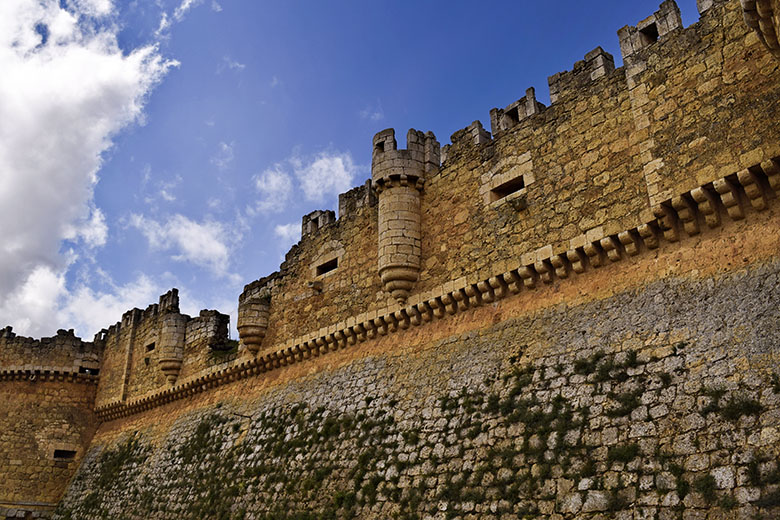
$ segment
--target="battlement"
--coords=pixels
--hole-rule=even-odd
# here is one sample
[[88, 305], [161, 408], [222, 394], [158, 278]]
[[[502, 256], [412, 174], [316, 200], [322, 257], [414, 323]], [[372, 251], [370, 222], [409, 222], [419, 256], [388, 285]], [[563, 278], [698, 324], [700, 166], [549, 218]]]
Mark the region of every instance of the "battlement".
[[682, 21], [679, 8], [674, 0], [666, 0], [660, 5], [658, 10], [648, 17], [641, 21], [635, 26], [625, 26], [618, 31], [622, 56], [625, 63], [630, 64], [634, 56], [674, 31], [682, 29]]
[[526, 90], [526, 95], [503, 109], [493, 108], [490, 112], [491, 129], [493, 136], [502, 131], [508, 130], [517, 125], [524, 120], [533, 115], [540, 113], [546, 107], [536, 100], [535, 89], [531, 87]]
[[25, 374], [29, 376], [46, 373], [97, 375], [99, 371], [103, 345], [99, 342], [86, 342], [75, 336], [73, 329], [65, 330], [60, 328], [55, 336], [36, 339], [29, 337], [17, 336], [13, 331], [11, 326], [2, 329], [0, 336], [0, 374], [10, 377], [16, 374]]
[[398, 149], [394, 129], [386, 129], [376, 134], [373, 139], [372, 176], [373, 183], [379, 190], [392, 179], [408, 179], [413, 182], [424, 179], [424, 173], [436, 173], [441, 165], [440, 154], [440, 146], [432, 132], [425, 133], [412, 129], [407, 132], [407, 149]]
[[585, 55], [584, 59], [575, 63], [573, 69], [569, 71], [560, 72], [548, 78], [550, 100], [554, 104], [562, 94], [566, 93], [576, 96], [581, 89], [593, 81], [598, 79], [614, 71], [615, 70], [614, 59], [612, 55], [605, 51], [600, 46]]

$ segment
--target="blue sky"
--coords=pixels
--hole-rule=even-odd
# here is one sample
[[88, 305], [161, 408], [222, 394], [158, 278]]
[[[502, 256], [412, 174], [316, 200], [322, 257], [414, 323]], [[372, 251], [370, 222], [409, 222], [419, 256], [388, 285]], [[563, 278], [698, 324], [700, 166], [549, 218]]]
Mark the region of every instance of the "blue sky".
[[[0, 114], [0, 233], [5, 237], [0, 265], [0, 326], [11, 324], [19, 334], [51, 335], [59, 328], [73, 328], [86, 338], [117, 320], [132, 306], [145, 307], [173, 285], [179, 288], [186, 313], [212, 307], [233, 315], [242, 285], [276, 270], [286, 251], [300, 236], [301, 215], [316, 209], [336, 209], [337, 195], [370, 177], [371, 136], [384, 128], [433, 130], [443, 145], [455, 131], [478, 119], [489, 129], [489, 109], [509, 105], [533, 85], [540, 101], [549, 104], [547, 77], [568, 68], [599, 44], [621, 63], [616, 31], [625, 24], [634, 24], [658, 8], [658, 0], [567, 2], [432, 2], [172, 0], [143, 1], [79, 0], [3, 0], [0, 14]], [[686, 27], [698, 19], [694, 0], [679, 1]]]

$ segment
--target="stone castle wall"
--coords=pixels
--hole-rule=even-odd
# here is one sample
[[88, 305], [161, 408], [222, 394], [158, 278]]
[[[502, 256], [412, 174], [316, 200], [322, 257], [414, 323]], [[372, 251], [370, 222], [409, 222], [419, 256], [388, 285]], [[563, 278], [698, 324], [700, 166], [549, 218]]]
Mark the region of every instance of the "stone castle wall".
[[74, 336], [73, 331], [60, 330], [55, 337], [36, 339], [15, 335], [9, 326], [0, 333], [0, 458], [3, 477], [0, 481], [0, 508], [20, 506], [32, 510], [51, 510], [60, 499], [69, 480], [75, 472], [97, 428], [97, 419], [94, 412], [96, 387], [98, 380], [102, 346], [99, 341], [85, 342]]
[[[439, 518], [549, 518], [553, 519], [642, 518], [771, 518], [777, 513], [780, 435], [779, 323], [780, 267], [776, 257], [780, 237], [766, 233], [780, 223], [780, 214], [774, 209], [745, 221], [726, 224], [726, 234], [710, 232], [660, 246], [656, 253], [605, 266], [590, 275], [487, 305], [267, 373], [265, 377], [248, 377], [103, 424], [79, 474], [73, 481], [57, 513], [57, 518]], [[742, 267], [725, 273], [721, 265], [734, 262]]]
[[[132, 309], [88, 345], [72, 338], [74, 350], [89, 348], [100, 372], [80, 376], [98, 384], [79, 412], [97, 432], [89, 449], [80, 444], [67, 471], [56, 474], [60, 494], [81, 456], [87, 453], [56, 514], [60, 518], [597, 518], [747, 518], [776, 514], [780, 496], [777, 326], [780, 164], [780, 71], [766, 20], [775, 20], [772, 2], [703, 1], [701, 21], [683, 29], [676, 4], [667, 0], [649, 18], [618, 31], [624, 67], [598, 47], [569, 70], [549, 77], [551, 106], [540, 104], [531, 88], [516, 102], [490, 112], [491, 133], [476, 120], [440, 148], [434, 134], [410, 130], [405, 149], [391, 128], [375, 135], [371, 181], [340, 196], [339, 212], [317, 211], [303, 217], [302, 235], [277, 272], [248, 284], [238, 301], [239, 345], [228, 340], [227, 316], [208, 310], [193, 318], [180, 313], [175, 289], [144, 310]], [[9, 338], [0, 339], [0, 376], [8, 374], [8, 394], [35, 383], [21, 362], [35, 340]], [[18, 478], [0, 490], [0, 505], [21, 504], [30, 492]], [[5, 437], [19, 439], [14, 413], [38, 428], [30, 409], [10, 404]], [[36, 389], [79, 401], [81, 393], [64, 382]], [[53, 401], [47, 414], [69, 409]]]

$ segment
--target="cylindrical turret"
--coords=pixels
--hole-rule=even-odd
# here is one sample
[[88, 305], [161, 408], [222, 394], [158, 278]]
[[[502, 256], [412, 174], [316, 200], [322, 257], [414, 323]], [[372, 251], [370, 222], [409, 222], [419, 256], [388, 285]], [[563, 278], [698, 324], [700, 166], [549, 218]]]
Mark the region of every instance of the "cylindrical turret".
[[239, 298], [237, 325], [240, 339], [250, 353], [257, 354], [261, 346], [269, 324], [270, 306], [270, 281], [263, 279], [247, 285]]
[[158, 361], [160, 368], [165, 375], [170, 384], [174, 384], [177, 379], [182, 366], [187, 320], [187, 316], [176, 312], [169, 312], [163, 318], [163, 322], [159, 335], [160, 353], [160, 357]]
[[398, 150], [393, 129], [388, 129], [376, 134], [373, 141], [372, 180], [379, 198], [378, 222], [378, 271], [384, 288], [400, 303], [405, 302], [419, 276], [421, 264], [421, 193], [426, 173], [436, 173], [440, 165], [440, 147], [432, 132], [425, 133], [410, 129], [407, 135], [407, 150]]

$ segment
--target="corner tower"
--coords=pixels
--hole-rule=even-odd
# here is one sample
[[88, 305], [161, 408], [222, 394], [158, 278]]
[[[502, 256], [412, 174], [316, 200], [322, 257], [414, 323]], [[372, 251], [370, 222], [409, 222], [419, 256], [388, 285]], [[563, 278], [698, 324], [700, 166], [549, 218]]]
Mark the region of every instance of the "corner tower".
[[436, 173], [440, 166], [440, 146], [432, 132], [425, 133], [410, 128], [407, 136], [407, 150], [398, 150], [394, 129], [386, 129], [376, 134], [373, 139], [372, 180], [379, 198], [378, 219], [378, 270], [384, 289], [400, 303], [404, 303], [419, 276], [421, 264], [421, 194], [426, 174]]

